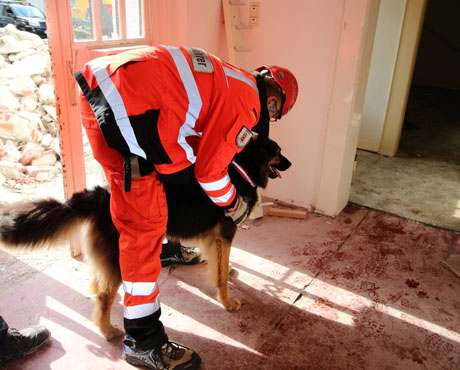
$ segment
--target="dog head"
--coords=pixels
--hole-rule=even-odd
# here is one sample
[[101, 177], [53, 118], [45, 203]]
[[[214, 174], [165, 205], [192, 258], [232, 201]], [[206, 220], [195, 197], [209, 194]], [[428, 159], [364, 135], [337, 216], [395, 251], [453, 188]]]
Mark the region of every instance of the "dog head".
[[283, 155], [281, 153], [281, 149], [275, 141], [268, 138], [258, 138], [253, 140], [235, 157], [235, 161], [244, 169], [255, 184], [259, 187], [266, 188], [269, 178], [275, 179], [273, 178], [281, 177], [279, 173], [286, 170], [291, 166], [291, 162]]

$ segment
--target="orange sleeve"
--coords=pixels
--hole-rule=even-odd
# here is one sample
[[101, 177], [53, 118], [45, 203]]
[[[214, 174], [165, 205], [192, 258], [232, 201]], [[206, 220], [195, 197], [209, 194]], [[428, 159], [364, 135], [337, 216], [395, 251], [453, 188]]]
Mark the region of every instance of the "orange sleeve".
[[228, 175], [228, 167], [236, 153], [241, 151], [250, 140], [252, 136], [251, 128], [256, 124], [255, 120], [240, 112], [239, 114], [215, 115], [222, 119], [209, 122], [200, 141], [195, 166], [195, 175], [200, 185], [214, 203], [219, 206], [224, 207], [231, 207], [236, 198], [237, 192]]

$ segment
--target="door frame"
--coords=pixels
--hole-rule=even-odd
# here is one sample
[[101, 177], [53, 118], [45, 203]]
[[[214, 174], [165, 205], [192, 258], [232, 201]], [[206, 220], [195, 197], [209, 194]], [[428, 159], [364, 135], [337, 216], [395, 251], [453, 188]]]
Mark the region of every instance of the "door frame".
[[398, 149], [402, 131], [415, 66], [419, 44], [423, 27], [427, 4], [427, 0], [408, 0], [401, 36], [400, 46], [398, 51], [391, 90], [385, 119], [383, 132], [378, 153], [388, 156], [392, 156], [396, 155]]
[[371, 0], [364, 1], [350, 0], [345, 0], [344, 4], [342, 24], [342, 32], [339, 43], [335, 75], [328, 118], [328, 124], [324, 147], [322, 163], [318, 181], [314, 206], [316, 212], [334, 217], [339, 214], [347, 204], [349, 200], [353, 171], [363, 107], [365, 89], [369, 72], [370, 58], [377, 21], [379, 5], [379, 1]]
[[52, 72], [55, 85], [56, 106], [57, 118], [60, 128], [59, 132], [62, 164], [63, 168], [64, 194], [67, 200], [75, 192], [83, 190], [86, 184], [85, 177], [82, 133], [77, 102], [77, 93], [73, 76], [73, 34], [71, 24], [69, 1], [55, 0], [46, 0], [46, 6], [48, 39], [51, 54]]

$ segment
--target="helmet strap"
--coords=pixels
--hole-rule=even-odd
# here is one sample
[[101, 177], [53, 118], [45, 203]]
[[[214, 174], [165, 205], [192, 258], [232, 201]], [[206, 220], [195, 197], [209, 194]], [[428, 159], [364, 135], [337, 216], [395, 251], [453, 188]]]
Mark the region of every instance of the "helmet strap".
[[258, 133], [260, 138], [268, 138], [269, 134], [269, 130], [270, 118], [267, 105], [267, 96], [266, 85], [264, 77], [258, 72], [254, 72], [253, 74], [256, 79], [257, 86], [259, 94], [260, 106], [260, 115], [259, 120], [252, 130]]

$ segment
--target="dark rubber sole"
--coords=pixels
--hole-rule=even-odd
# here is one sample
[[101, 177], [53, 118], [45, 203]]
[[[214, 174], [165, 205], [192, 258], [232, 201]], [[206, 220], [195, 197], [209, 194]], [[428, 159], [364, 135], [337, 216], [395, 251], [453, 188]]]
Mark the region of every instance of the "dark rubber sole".
[[[175, 367], [173, 370], [197, 370], [199, 369], [201, 364], [201, 360], [200, 356], [196, 353], [192, 353], [192, 358], [188, 362]], [[124, 360], [130, 364], [137, 367], [141, 367], [153, 369], [138, 359], [123, 355]]]

